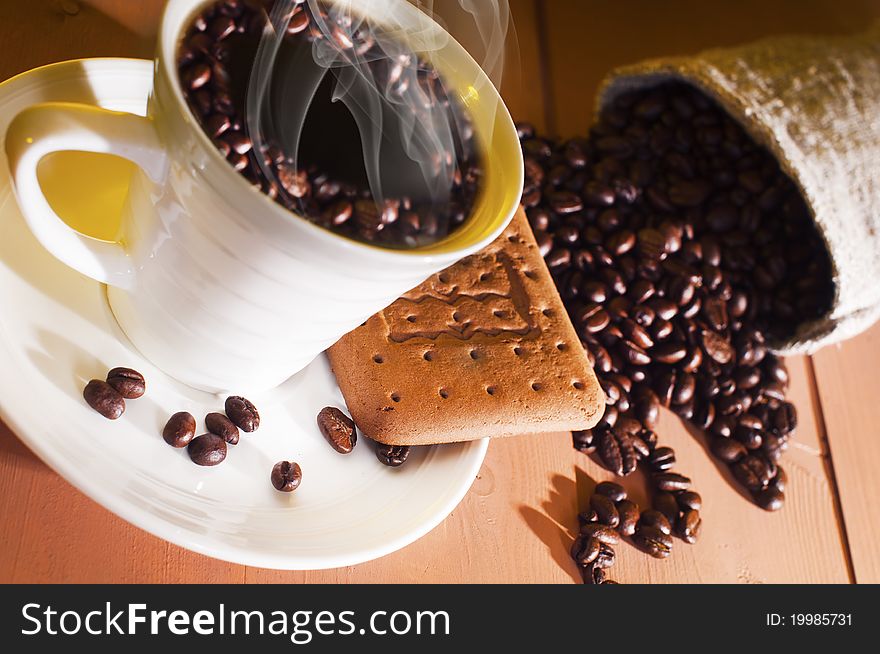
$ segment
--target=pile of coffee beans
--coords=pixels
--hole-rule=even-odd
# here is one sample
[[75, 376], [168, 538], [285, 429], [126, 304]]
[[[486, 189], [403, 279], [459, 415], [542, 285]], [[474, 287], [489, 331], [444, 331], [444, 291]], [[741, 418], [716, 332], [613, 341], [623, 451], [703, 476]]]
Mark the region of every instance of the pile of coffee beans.
[[[256, 153], [246, 127], [244, 111], [247, 87], [258, 44], [275, 0], [224, 0], [208, 5], [193, 21], [185, 35], [178, 53], [179, 78], [186, 100], [205, 131], [231, 165], [255, 186], [287, 208], [328, 229], [359, 240], [396, 248], [417, 247], [440, 239], [464, 223], [477, 192], [481, 169], [473, 142], [473, 128], [456, 99], [448, 95], [438, 74], [426, 61], [418, 61], [418, 82], [425, 97], [448, 111], [454, 137], [454, 151], [436, 155], [456, 166], [450, 202], [442, 204], [405, 197], [387, 198], [379, 205], [363, 180], [344, 179], [312, 162], [304, 161], [293, 167], [292, 153], [286, 153], [274, 142], [261, 151]], [[401, 63], [387, 58], [369, 35], [344, 24], [334, 24], [330, 37], [317, 27], [310, 5], [297, 4], [290, 19], [284, 42], [310, 44], [317, 40], [334, 38], [338, 47], [355, 50], [383, 91], [403, 93], [410, 80], [401, 77]], [[337, 161], [363, 161], [357, 132], [340, 146], [354, 148], [347, 152], [333, 151]], [[261, 160], [273, 173], [268, 177], [260, 165]], [[332, 19], [322, 12], [322, 25]]]
[[214, 466], [224, 462], [227, 454], [227, 444], [236, 445], [240, 439], [240, 430], [249, 433], [254, 431], [259, 427], [260, 419], [257, 409], [249, 400], [240, 396], [229, 396], [225, 402], [225, 414], [217, 412], [208, 413], [205, 418], [207, 433], [196, 436], [196, 420], [191, 413], [183, 411], [175, 413], [170, 417], [163, 430], [163, 440], [174, 448], [186, 447], [188, 455], [195, 464], [202, 466]]
[[145, 380], [142, 374], [130, 368], [116, 367], [109, 371], [105, 380], [94, 379], [89, 381], [83, 392], [83, 396], [88, 405], [107, 419], [116, 420], [125, 412], [125, 399], [137, 399], [144, 395], [146, 388]]
[[[517, 126], [525, 158], [526, 180], [522, 201], [547, 264], [606, 395], [606, 411], [593, 431], [573, 435], [576, 448], [596, 451], [604, 466], [622, 476], [634, 471], [640, 458], [661, 466], [672, 450], [643, 448], [663, 405], [707, 434], [712, 453], [731, 468], [734, 477], [764, 510], [778, 510], [784, 502], [785, 473], [777, 463], [798, 423], [795, 407], [785, 398], [789, 375], [782, 360], [768, 351], [767, 340], [789, 338], [799, 325], [828, 313], [834, 292], [829, 255], [798, 189], [774, 158], [708, 97], [684, 83], [671, 83], [619, 96], [603, 113], [587, 137], [560, 142], [537, 136], [530, 125]], [[697, 507], [660, 497], [656, 500], [689, 512], [669, 521], [669, 530], [691, 529]], [[666, 492], [684, 486], [686, 481], [655, 470], [655, 484]], [[665, 550], [668, 538], [651, 538], [649, 549]]]
[[[655, 558], [667, 558], [672, 552], [674, 535], [688, 543], [696, 543], [702, 524], [700, 513], [702, 497], [690, 488], [691, 482], [688, 477], [672, 471], [675, 461], [673, 448], [658, 446], [656, 433], [645, 428], [632, 436], [634, 467], [638, 462], [647, 467], [653, 491], [652, 502], [654, 508], [643, 510], [628, 498], [624, 488], [613, 482], [600, 482], [589, 499], [589, 507], [579, 515], [580, 531], [571, 549], [571, 555], [581, 570], [584, 584], [614, 583], [606, 577], [606, 569], [613, 565], [615, 558], [614, 547], [622, 537], [628, 538], [636, 547]], [[603, 462], [611, 461], [616, 465], [631, 455], [619, 452], [609, 441], [597, 443], [593, 430], [573, 433], [574, 445], [581, 451], [589, 454], [598, 451]], [[612, 469], [619, 474], [620, 467], [612, 464]]]

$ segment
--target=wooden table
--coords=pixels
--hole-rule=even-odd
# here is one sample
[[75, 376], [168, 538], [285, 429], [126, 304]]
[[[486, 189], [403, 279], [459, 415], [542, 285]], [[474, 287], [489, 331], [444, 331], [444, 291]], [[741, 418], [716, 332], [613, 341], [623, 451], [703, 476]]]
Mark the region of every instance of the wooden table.
[[[612, 476], [571, 448], [569, 434], [495, 441], [468, 496], [444, 523], [418, 542], [392, 555], [358, 566], [319, 572], [280, 572], [233, 565], [188, 552], [129, 525], [82, 495], [32, 455], [5, 426], [0, 424], [0, 582], [571, 582], [579, 577], [567, 554], [578, 507], [595, 482]], [[694, 547], [677, 544], [672, 558], [658, 562], [623, 544], [611, 576], [621, 582], [880, 582], [880, 475], [874, 470], [880, 460], [880, 326], [842, 345], [830, 347], [814, 356], [788, 359], [792, 379], [791, 398], [799, 410], [800, 426], [785, 462], [790, 478], [786, 507], [777, 514], [764, 513], [749, 503], [733, 486], [729, 474], [713, 462], [701, 437], [690, 434], [672, 414], [664, 414], [658, 430], [663, 441], [677, 449], [681, 469], [691, 475], [705, 502], [703, 538]], [[587, 131], [597, 82], [611, 67], [651, 56], [681, 54], [783, 32], [844, 33], [860, 29], [880, 15], [880, 0], [740, 1], [725, 8], [698, 0], [604, 2], [589, 0], [510, 0], [519, 42], [519, 65], [510, 64], [503, 92], [514, 117], [535, 123], [542, 132], [567, 136]], [[33, 0], [0, 3], [0, 79], [44, 63], [84, 56], [151, 56], [162, 0]], [[647, 493], [641, 478], [627, 481], [637, 499]]]

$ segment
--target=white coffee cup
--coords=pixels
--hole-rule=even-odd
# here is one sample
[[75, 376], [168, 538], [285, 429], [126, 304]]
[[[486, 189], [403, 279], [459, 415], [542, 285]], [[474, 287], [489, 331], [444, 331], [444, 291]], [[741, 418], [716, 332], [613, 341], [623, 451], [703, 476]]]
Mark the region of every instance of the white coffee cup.
[[[175, 53], [184, 30], [205, 0], [169, 0], [162, 20], [153, 89], [146, 118], [78, 104], [48, 103], [25, 108], [9, 125], [5, 145], [19, 205], [32, 232], [50, 253], [77, 271], [107, 285], [108, 302], [122, 330], [143, 355], [168, 374], [193, 387], [214, 392], [257, 392], [274, 387], [301, 369], [344, 334], [432, 274], [488, 244], [504, 229], [517, 207], [522, 187], [523, 165], [515, 128], [495, 89], [465, 50], [444, 32], [445, 45], [431, 57], [449, 87], [459, 94], [472, 120], [484, 171], [480, 192], [467, 221], [451, 235], [433, 245], [409, 250], [384, 249], [347, 239], [297, 217], [253, 187], [220, 154], [190, 112], [178, 82]], [[52, 152], [71, 150], [120, 155], [136, 164], [122, 218], [119, 242], [103, 242], [74, 231], [55, 213], [42, 193], [36, 170], [41, 159]], [[395, 19], [442, 33], [442, 28], [404, 0], [343, 0], [355, 10], [380, 20], [384, 12], [395, 11]]]

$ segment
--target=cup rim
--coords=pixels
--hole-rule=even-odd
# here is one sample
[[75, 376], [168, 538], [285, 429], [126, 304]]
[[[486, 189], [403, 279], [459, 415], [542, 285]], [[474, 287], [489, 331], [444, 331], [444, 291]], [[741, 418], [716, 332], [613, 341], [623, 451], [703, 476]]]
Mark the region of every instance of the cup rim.
[[[327, 245], [340, 246], [362, 255], [384, 259], [417, 261], [456, 260], [481, 249], [496, 239], [508, 225], [519, 205], [518, 199], [501, 212], [505, 217], [487, 234], [470, 243], [454, 249], [438, 249], [448, 237], [422, 247], [402, 249], [385, 247], [356, 240], [324, 228], [276, 202], [260, 190], [255, 188], [241, 175], [232, 168], [204, 131], [198, 127], [196, 139], [217, 163], [230, 183], [240, 185], [242, 191], [256, 193], [263, 208], [282, 220], [289, 220], [291, 213], [297, 220], [293, 223]], [[156, 71], [161, 67], [179, 111], [198, 126], [200, 122], [184, 97], [176, 65], [176, 47], [189, 20], [200, 9], [217, 0], [169, 0], [163, 9], [158, 36]], [[467, 58], [491, 94], [495, 105], [495, 118], [515, 140], [516, 134], [514, 122], [500, 94], [481, 68], [460, 43], [430, 16], [422, 12], [425, 20], [448, 36], [449, 42]], [[517, 145], [518, 156], [510, 164], [517, 166], [511, 172], [521, 191], [524, 178], [524, 165], [521, 153]], [[169, 25], [172, 9], [184, 4], [185, 18], [170, 29]]]

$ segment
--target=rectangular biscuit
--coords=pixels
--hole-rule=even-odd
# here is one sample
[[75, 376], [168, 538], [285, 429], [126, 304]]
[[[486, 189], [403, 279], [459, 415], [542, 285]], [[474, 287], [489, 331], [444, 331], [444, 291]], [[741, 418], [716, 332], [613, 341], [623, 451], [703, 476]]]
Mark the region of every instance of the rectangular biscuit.
[[604, 410], [604, 396], [553, 283], [521, 208], [507, 229], [491, 245], [436, 274], [352, 331], [328, 350], [329, 360], [354, 421], [367, 437], [388, 445], [424, 445], [530, 433], [582, 430], [594, 426]]

